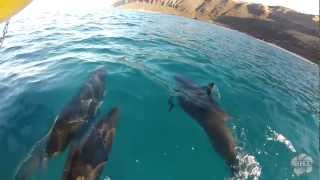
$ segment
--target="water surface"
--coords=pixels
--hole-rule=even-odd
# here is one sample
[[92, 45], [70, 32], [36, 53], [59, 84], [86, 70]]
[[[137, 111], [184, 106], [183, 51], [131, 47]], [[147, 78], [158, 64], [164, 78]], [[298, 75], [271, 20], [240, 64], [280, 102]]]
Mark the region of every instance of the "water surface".
[[[41, 13], [36, 16], [19, 16], [11, 22], [8, 37], [0, 53], [0, 157], [1, 161], [0, 170], [1, 179], [11, 179], [18, 165], [28, 153], [33, 144], [46, 134], [57, 115], [68, 101], [77, 93], [92, 71], [102, 64], [108, 71], [107, 86], [108, 92], [98, 118], [115, 105], [121, 106], [122, 113], [110, 161], [104, 169], [101, 179], [108, 177], [115, 180], [166, 180], [221, 179], [229, 177], [229, 172], [223, 161], [212, 148], [205, 134], [198, 124], [177, 106], [169, 114], [167, 101], [171, 91], [175, 86], [173, 76], [179, 74], [192, 79], [202, 85], [215, 82], [219, 88], [220, 96], [219, 105], [234, 118], [228, 123], [236, 138], [241, 159], [247, 160], [247, 167], [243, 168], [243, 173], [254, 174], [253, 167], [261, 171], [260, 179], [319, 179], [319, 164], [314, 165], [312, 173], [299, 177], [294, 175], [290, 162], [292, 158], [301, 153], [305, 153], [312, 157], [316, 163], [319, 158], [318, 120], [315, 113], [319, 105], [319, 84], [318, 67], [295, 56], [241, 33], [211, 24], [173, 16], [146, 13], [103, 10], [92, 12], [49, 12]], [[66, 155], [65, 153], [48, 163], [48, 167], [42, 175], [42, 179], [55, 180], [61, 177]], [[279, 140], [279, 136], [285, 137], [284, 141]]]

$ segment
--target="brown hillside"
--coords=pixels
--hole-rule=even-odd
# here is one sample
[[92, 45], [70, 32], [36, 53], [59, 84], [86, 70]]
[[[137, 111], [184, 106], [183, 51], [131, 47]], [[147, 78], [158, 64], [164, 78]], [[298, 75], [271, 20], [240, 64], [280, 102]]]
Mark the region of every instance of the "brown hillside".
[[116, 5], [124, 8], [133, 9], [144, 9], [189, 17], [191, 18], [215, 22], [251, 35], [257, 38], [270, 42], [302, 56], [316, 63], [320, 63], [320, 49], [319, 26], [319, 16], [303, 14], [287, 8], [278, 6], [267, 6], [259, 4], [253, 4], [232, 0], [123, 0], [116, 1]]

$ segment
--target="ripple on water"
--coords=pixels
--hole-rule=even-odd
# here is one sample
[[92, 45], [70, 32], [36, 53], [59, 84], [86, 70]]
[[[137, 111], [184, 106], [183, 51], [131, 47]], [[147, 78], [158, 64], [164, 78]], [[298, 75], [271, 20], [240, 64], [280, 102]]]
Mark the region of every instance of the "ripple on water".
[[[319, 103], [319, 68], [315, 65], [304, 61], [293, 55], [238, 32], [210, 24], [167, 15], [116, 11], [107, 13], [103, 11], [98, 13], [72, 14], [54, 13], [42, 14], [35, 21], [16, 18], [10, 25], [9, 35], [0, 53], [0, 141], [4, 148], [0, 148], [0, 159], [8, 163], [0, 166], [2, 179], [10, 179], [16, 167], [26, 154], [31, 146], [45, 134], [56, 116], [64, 106], [77, 92], [92, 70], [103, 64], [108, 70], [108, 93], [101, 110], [102, 114], [114, 105], [119, 105], [123, 111], [111, 159], [103, 173], [103, 177], [115, 179], [154, 179], [156, 173], [158, 179], [222, 179], [230, 176], [223, 162], [211, 147], [206, 136], [198, 125], [178, 107], [168, 114], [167, 99], [176, 89], [173, 76], [179, 74], [184, 75], [204, 85], [213, 81], [218, 86], [221, 97], [218, 101], [221, 107], [233, 117], [229, 123], [237, 140], [241, 170], [239, 177], [251, 179], [290, 179], [293, 174], [290, 164], [291, 157], [303, 151], [315, 159], [319, 157], [318, 144], [318, 130], [319, 124], [315, 113]], [[60, 179], [59, 169], [63, 170], [65, 156], [49, 164], [47, 179]], [[305, 179], [318, 179], [317, 174], [313, 172]]]

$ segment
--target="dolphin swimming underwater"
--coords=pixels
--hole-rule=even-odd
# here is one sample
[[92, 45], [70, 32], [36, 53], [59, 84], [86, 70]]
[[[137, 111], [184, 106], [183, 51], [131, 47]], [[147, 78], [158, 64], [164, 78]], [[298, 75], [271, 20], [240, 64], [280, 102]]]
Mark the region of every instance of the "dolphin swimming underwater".
[[[226, 123], [230, 117], [229, 115], [222, 110], [214, 99], [211, 95], [212, 89], [214, 84], [212, 83], [205, 87], [201, 87], [192, 81], [180, 76], [176, 76], [175, 79], [178, 85], [178, 95], [177, 95], [179, 104], [186, 113], [198, 122], [205, 131], [209, 138], [214, 149], [226, 162], [230, 168], [231, 172], [234, 174], [238, 165], [238, 159], [236, 158], [235, 141], [229, 128], [227, 127]], [[170, 102], [169, 100], [169, 104], [174, 105]], [[172, 109], [172, 107], [169, 108]]]
[[23, 162], [19, 166], [17, 172], [16, 170], [15, 179], [20, 180], [30, 179], [32, 175], [38, 169], [39, 169], [44, 162], [53, 157], [64, 151], [76, 135], [81, 129], [89, 120], [93, 118], [100, 106], [105, 93], [105, 82], [107, 74], [106, 70], [104, 68], [100, 68], [94, 71], [90, 77], [83, 86], [77, 95], [73, 97], [71, 101], [66, 105], [62, 111], [57, 117], [51, 129], [48, 134], [37, 143], [33, 146], [31, 151]]
[[91, 131], [84, 143], [77, 147], [73, 150], [69, 152], [69, 157], [66, 163], [64, 172], [62, 180], [77, 180], [81, 179], [86, 180], [98, 180], [102, 172], [103, 168], [108, 161], [108, 157], [111, 152], [114, 137], [116, 133], [116, 127], [120, 114], [120, 110], [117, 108], [113, 108], [102, 121], [98, 122], [96, 125]]
[[65, 150], [68, 144], [69, 144], [73, 137], [84, 124], [88, 122], [96, 113], [102, 102], [103, 97], [105, 93], [105, 86], [106, 72], [104, 68], [99, 68], [101, 69], [96, 70], [93, 74], [81, 89], [79, 94], [73, 98], [71, 102], [67, 105], [57, 118], [49, 136], [48, 142], [46, 148], [46, 154], [50, 157], [54, 156], [59, 153]]

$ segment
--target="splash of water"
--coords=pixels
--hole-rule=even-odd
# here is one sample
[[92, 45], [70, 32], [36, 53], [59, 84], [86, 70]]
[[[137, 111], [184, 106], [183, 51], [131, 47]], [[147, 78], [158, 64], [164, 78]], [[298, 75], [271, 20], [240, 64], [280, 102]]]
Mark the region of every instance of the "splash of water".
[[269, 141], [273, 141], [283, 143], [290, 151], [295, 153], [296, 151], [296, 150], [291, 141], [289, 140], [283, 135], [277, 132], [269, 127], [268, 128], [269, 134], [268, 134], [266, 139]]
[[262, 168], [260, 164], [256, 159], [255, 156], [249, 154], [243, 151], [242, 148], [238, 147], [239, 150], [238, 151], [237, 159], [239, 160], [239, 171], [233, 176], [235, 177], [231, 177], [230, 180], [245, 180], [251, 178], [249, 179], [258, 180], [260, 177], [262, 172]]

